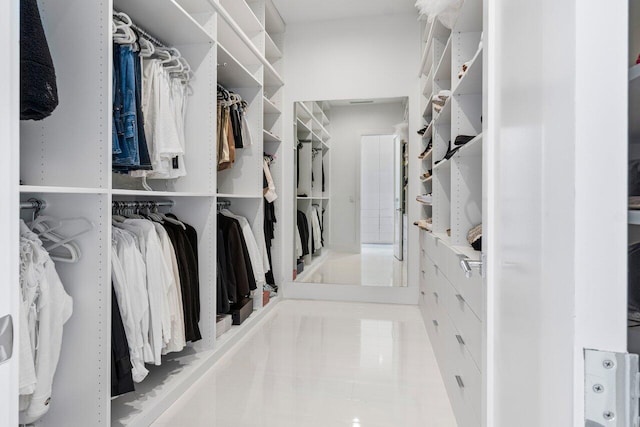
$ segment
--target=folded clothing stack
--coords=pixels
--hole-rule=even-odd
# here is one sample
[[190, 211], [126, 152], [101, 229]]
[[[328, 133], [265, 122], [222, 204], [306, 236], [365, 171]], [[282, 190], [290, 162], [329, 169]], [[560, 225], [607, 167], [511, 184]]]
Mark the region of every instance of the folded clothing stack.
[[428, 231], [432, 231], [432, 218], [428, 218], [426, 219], [422, 219], [415, 222], [414, 221], [414, 225], [418, 226], [421, 229]]
[[440, 112], [450, 97], [452, 93], [450, 90], [442, 90], [438, 92], [438, 93], [434, 95], [432, 99], [433, 107], [436, 112]]
[[430, 194], [425, 194], [417, 196], [416, 199], [419, 202], [423, 204], [431, 205], [433, 201], [432, 194], [428, 193]]
[[472, 246], [474, 250], [479, 251], [482, 249], [482, 223], [470, 229], [467, 236], [468, 243]]

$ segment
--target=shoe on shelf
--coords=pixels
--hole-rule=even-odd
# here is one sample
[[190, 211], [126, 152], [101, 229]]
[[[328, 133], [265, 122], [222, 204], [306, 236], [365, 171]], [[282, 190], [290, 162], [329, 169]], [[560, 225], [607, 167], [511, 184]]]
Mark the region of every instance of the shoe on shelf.
[[464, 145], [475, 138], [477, 136], [459, 135], [455, 138], [454, 143], [455, 146], [460, 146]]

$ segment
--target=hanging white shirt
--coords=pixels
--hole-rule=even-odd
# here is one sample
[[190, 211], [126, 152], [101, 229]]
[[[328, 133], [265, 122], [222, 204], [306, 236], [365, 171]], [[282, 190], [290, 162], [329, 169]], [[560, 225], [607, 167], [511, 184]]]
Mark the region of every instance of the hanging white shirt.
[[270, 170], [269, 162], [265, 159], [263, 162], [263, 168], [268, 185], [268, 189], [264, 195], [265, 200], [270, 203], [274, 202], [277, 198], [276, 189]]
[[[241, 216], [234, 214], [225, 208], [221, 213], [226, 216], [235, 219], [239, 222], [247, 247], [254, 274], [257, 284], [262, 285], [266, 283], [265, 273], [270, 270], [265, 268], [263, 253], [261, 250], [256, 238], [247, 219]], [[262, 248], [266, 251], [263, 243]]]
[[20, 406], [19, 423], [24, 424], [31, 424], [38, 420], [49, 410], [52, 400], [52, 386], [61, 351], [63, 334], [63, 326], [71, 316], [73, 309], [73, 300], [66, 292], [56, 271], [54, 263], [36, 235], [28, 229], [25, 223], [21, 220], [20, 227], [22, 237], [30, 241], [30, 245], [21, 246], [26, 263], [31, 265], [25, 266], [31, 273], [21, 281], [21, 288], [28, 288], [37, 287], [37, 295], [32, 301], [27, 317], [29, 322], [31, 339], [35, 344], [32, 348], [34, 357], [37, 382], [31, 394], [20, 396]]

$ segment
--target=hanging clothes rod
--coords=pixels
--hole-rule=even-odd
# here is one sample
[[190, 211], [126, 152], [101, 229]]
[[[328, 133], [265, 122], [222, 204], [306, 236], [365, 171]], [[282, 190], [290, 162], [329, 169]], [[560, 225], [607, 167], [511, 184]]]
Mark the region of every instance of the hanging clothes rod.
[[174, 201], [112, 201], [112, 208], [116, 209], [117, 208], [128, 208], [149, 207], [159, 207], [163, 206], [172, 207], [175, 205]]
[[20, 209], [33, 209], [38, 210], [38, 211], [46, 208], [46, 202], [41, 200], [35, 199], [29, 199], [28, 201], [20, 203]]
[[221, 201], [217, 201], [217, 207], [218, 209], [227, 208], [231, 206], [231, 202], [227, 200], [223, 200]]
[[[131, 27], [132, 28], [146, 39], [158, 47], [166, 48], [170, 48], [166, 44], [157, 39], [157, 38], [146, 31], [134, 23], [133, 24], [132, 22]], [[116, 13], [124, 13], [114, 10], [113, 9], [113, 14], [117, 17]]]

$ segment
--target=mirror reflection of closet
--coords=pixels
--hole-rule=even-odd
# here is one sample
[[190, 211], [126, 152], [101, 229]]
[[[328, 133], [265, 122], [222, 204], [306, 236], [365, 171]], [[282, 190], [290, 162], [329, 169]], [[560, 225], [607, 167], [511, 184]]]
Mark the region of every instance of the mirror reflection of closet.
[[406, 286], [406, 203], [408, 123], [407, 98], [318, 101], [295, 102], [294, 134], [296, 143], [294, 181], [296, 190], [294, 224], [294, 281], [302, 283], [335, 284], [390, 287]]

